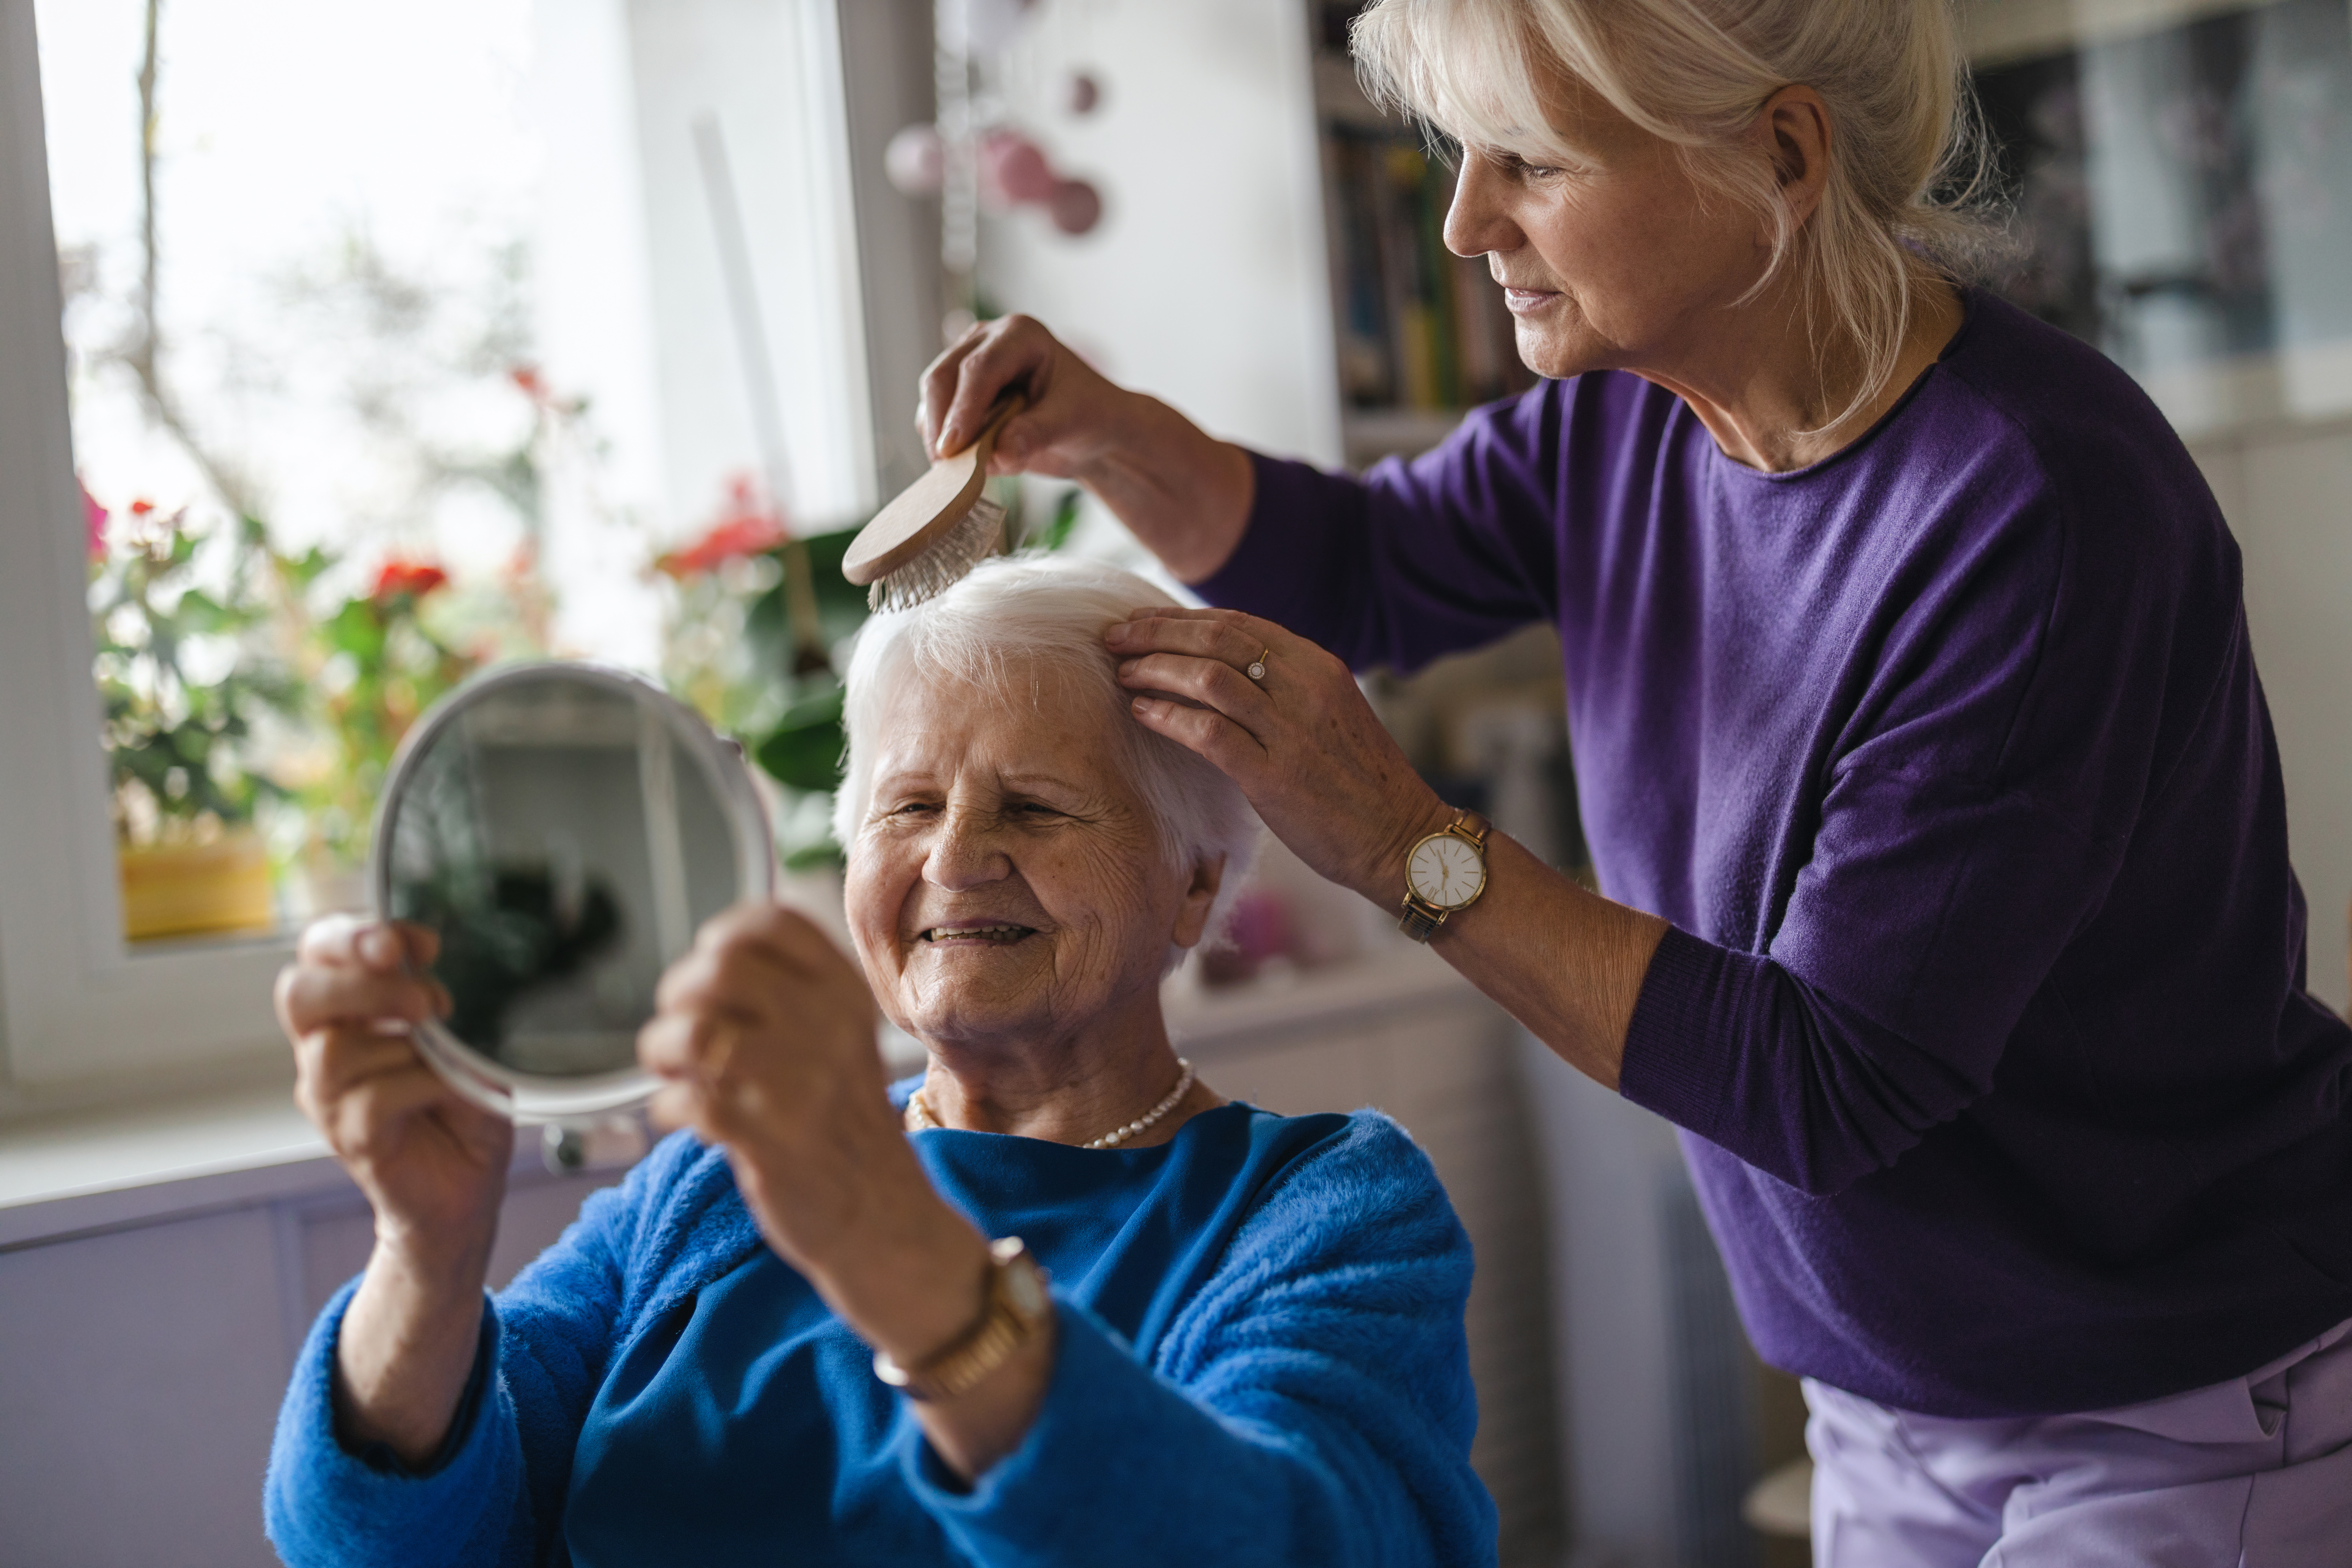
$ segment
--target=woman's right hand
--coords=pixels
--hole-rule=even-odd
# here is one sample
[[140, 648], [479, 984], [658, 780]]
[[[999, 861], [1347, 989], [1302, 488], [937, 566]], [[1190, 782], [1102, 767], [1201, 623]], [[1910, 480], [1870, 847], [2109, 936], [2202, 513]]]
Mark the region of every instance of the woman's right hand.
[[433, 933], [415, 926], [335, 917], [310, 925], [276, 986], [277, 1008], [298, 1064], [297, 1100], [375, 1210], [375, 1243], [361, 1284], [345, 1310], [336, 1345], [334, 1398], [337, 1432], [347, 1445], [383, 1442], [411, 1465], [425, 1463], [448, 1433], [477, 1354], [485, 1283], [514, 1138], [509, 1122], [465, 1100], [428, 1067], [405, 1029], [449, 1009], [448, 994], [424, 972], [437, 952]]
[[994, 474], [1027, 473], [1075, 479], [1100, 498], [1181, 580], [1202, 581], [1223, 563], [1243, 534], [1254, 493], [1255, 471], [1244, 448], [1212, 437], [1159, 400], [1118, 387], [1032, 318], [1016, 314], [976, 324], [927, 368], [918, 420], [929, 452], [950, 456], [973, 441], [1002, 392], [1015, 385], [1024, 391], [1029, 405], [1000, 431], [990, 468]]
[[[405, 1028], [449, 1011], [448, 994], [426, 972], [438, 948], [434, 932], [413, 925], [333, 916], [309, 926], [275, 988], [278, 1018], [294, 1049], [299, 1075], [294, 1098], [374, 1208], [379, 1246], [397, 1246], [416, 1267], [466, 1269], [478, 1258], [486, 1268], [513, 1142], [512, 1124], [459, 1097], [424, 1060]], [[479, 1278], [465, 1288], [478, 1292]]]

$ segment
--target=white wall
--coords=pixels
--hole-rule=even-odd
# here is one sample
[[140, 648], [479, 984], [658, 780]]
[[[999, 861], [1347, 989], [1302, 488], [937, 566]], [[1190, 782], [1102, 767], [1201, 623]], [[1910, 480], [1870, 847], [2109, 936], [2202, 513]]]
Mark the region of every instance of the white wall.
[[[1076, 240], [1060, 235], [1034, 209], [987, 224], [981, 241], [982, 284], [999, 308], [1034, 314], [1120, 383], [1160, 395], [1215, 435], [1335, 466], [1341, 459], [1305, 0], [1185, 0], [1185, 4], [1087, 5], [1059, 0], [1046, 6], [1003, 63], [1009, 107], [1066, 174], [1092, 180], [1105, 195], [1105, 215], [1096, 232]], [[1066, 71], [1079, 66], [1097, 73], [1105, 87], [1104, 105], [1086, 119], [1064, 113], [1059, 94]]]
[[2192, 447], [2243, 551], [2246, 601], [2256, 657], [2276, 730], [2287, 789], [2291, 853], [2311, 908], [2309, 954], [2313, 990], [2340, 1011], [2352, 1003], [2347, 982], [2347, 901], [2352, 901], [2352, 424], [2201, 439]]

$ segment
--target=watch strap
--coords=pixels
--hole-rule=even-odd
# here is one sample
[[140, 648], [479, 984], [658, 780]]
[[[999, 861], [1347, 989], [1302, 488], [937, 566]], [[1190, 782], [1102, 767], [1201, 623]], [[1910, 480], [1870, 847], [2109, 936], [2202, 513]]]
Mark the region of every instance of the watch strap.
[[1019, 1237], [1006, 1237], [991, 1242], [991, 1262], [982, 1312], [970, 1329], [912, 1367], [904, 1366], [884, 1351], [877, 1349], [872, 1361], [877, 1378], [917, 1400], [928, 1402], [955, 1397], [971, 1389], [1004, 1364], [1034, 1333], [1051, 1307], [1034, 1314], [1023, 1310], [1008, 1279], [1012, 1271], [1024, 1271], [1034, 1278], [1040, 1300], [1046, 1276]]
[[1412, 941], [1427, 943], [1444, 923], [1451, 911], [1424, 903], [1415, 896], [1409, 893], [1402, 902], [1398, 928]]

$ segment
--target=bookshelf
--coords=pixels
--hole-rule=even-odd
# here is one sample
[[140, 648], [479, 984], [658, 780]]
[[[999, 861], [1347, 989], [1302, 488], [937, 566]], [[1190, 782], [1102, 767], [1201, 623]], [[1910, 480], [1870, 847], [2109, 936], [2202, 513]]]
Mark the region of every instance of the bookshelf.
[[1320, 180], [1343, 455], [1359, 469], [1388, 455], [1410, 456], [1442, 441], [1468, 408], [1527, 389], [1537, 378], [1517, 360], [1510, 318], [1483, 258], [1457, 258], [1445, 249], [1443, 229], [1454, 173], [1412, 125], [1381, 112], [1362, 92], [1347, 50], [1348, 26], [1360, 7], [1357, 0], [1310, 0], [1310, 81]]

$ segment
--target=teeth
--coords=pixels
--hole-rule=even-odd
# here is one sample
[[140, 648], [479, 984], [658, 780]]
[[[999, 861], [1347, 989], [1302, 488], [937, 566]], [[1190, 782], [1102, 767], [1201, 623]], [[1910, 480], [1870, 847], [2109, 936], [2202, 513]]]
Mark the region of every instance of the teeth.
[[992, 925], [989, 926], [932, 928], [923, 933], [925, 940], [933, 941], [976, 937], [990, 940], [1013, 940], [1030, 933], [1031, 928], [1015, 925]]

